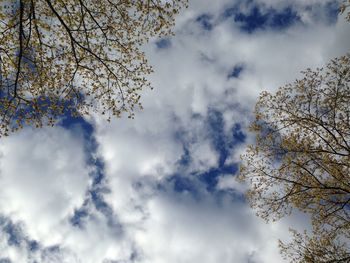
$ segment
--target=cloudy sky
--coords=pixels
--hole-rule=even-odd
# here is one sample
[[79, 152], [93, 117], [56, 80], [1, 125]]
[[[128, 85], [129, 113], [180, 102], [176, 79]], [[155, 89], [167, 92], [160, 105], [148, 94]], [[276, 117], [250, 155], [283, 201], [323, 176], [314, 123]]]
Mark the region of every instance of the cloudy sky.
[[156, 72], [150, 77], [155, 89], [142, 92], [144, 111], [137, 112], [134, 120], [123, 118], [108, 123], [96, 116], [88, 120], [78, 119], [63, 119], [58, 127], [35, 130], [27, 128], [0, 141], [0, 263], [55, 263], [132, 263], [282, 263], [277, 246], [278, 239], [288, 240], [288, 227], [304, 229], [309, 227], [307, 216], [296, 214], [279, 222], [266, 224], [249, 207], [243, 196], [246, 186], [235, 181], [239, 165], [239, 156], [247, 145], [254, 142], [253, 136], [246, 131], [252, 116], [252, 110], [259, 93], [264, 90], [273, 91], [279, 87], [300, 77], [300, 71], [309, 67], [313, 68], [324, 65], [329, 59], [347, 53], [350, 46], [350, 24], [337, 14], [338, 6], [335, 0], [190, 0], [190, 6], [177, 17], [176, 37], [152, 40], [144, 49]]

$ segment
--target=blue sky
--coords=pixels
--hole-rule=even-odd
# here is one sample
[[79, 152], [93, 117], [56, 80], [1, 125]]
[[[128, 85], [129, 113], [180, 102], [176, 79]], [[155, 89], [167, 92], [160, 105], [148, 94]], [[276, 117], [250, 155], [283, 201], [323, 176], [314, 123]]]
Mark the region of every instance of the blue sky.
[[348, 52], [350, 27], [337, 13], [337, 2], [333, 0], [216, 0], [190, 0], [190, 8], [181, 12], [177, 18], [174, 37], [152, 40], [143, 48], [155, 72], [150, 78], [155, 90], [144, 90], [142, 94], [143, 110], [135, 112], [135, 119], [121, 118], [108, 123], [98, 115], [74, 119], [63, 116], [59, 125], [53, 128], [33, 129], [28, 127], [0, 141], [0, 263], [44, 262], [125, 263], [137, 262], [142, 263], [247, 263], [272, 263], [283, 262], [278, 251], [278, 239], [287, 240], [290, 225], [300, 230], [310, 228], [306, 215], [296, 214], [275, 223], [267, 224], [257, 217], [244, 198], [247, 185], [235, 181], [241, 156], [247, 145], [254, 142], [254, 136], [247, 132], [255, 102], [260, 92], [266, 90], [273, 92], [279, 87], [300, 77], [300, 70], [321, 66], [330, 59]]

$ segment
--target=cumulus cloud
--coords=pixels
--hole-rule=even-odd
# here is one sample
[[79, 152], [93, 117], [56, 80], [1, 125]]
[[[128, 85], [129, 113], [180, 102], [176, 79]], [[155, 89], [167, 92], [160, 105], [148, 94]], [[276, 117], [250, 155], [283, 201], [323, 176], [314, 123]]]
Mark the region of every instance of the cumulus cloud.
[[[83, 150], [81, 138], [61, 128], [52, 129], [34, 130], [27, 129], [10, 137], [3, 139], [0, 148], [0, 183], [1, 187], [0, 200], [0, 211], [3, 216], [10, 219], [21, 226], [18, 231], [24, 228], [30, 239], [39, 241], [42, 246], [49, 247], [55, 245], [62, 240], [64, 233], [61, 232], [67, 218], [73, 213], [74, 208], [81, 205], [87, 188], [90, 184], [88, 175], [90, 170], [85, 164], [85, 155]], [[18, 242], [22, 242], [20, 237]]]
[[[144, 48], [156, 72], [151, 78], [155, 90], [142, 93], [144, 110], [137, 113], [135, 120], [121, 119], [106, 123], [97, 116], [91, 118], [92, 127], [83, 122], [50, 129], [35, 130], [27, 129], [1, 141], [0, 148], [0, 262], [85, 262], [89, 263], [126, 262], [196, 262], [283, 262], [278, 253], [277, 240], [287, 238], [290, 224], [300, 229], [308, 227], [306, 215], [298, 214], [274, 224], [266, 224], [254, 215], [242, 195], [246, 187], [236, 182], [234, 177], [239, 165], [239, 155], [244, 151], [246, 144], [254, 142], [254, 138], [247, 131], [255, 101], [262, 90], [274, 90], [300, 76], [300, 71], [308, 67], [322, 66], [327, 61], [348, 51], [350, 27], [342, 18], [335, 18], [333, 1], [283, 1], [269, 0], [237, 1], [226, 0], [214, 1], [192, 0], [189, 7], [177, 19], [176, 36], [165, 40], [153, 40]], [[264, 26], [245, 20], [254, 19], [254, 12], [261, 16]], [[276, 25], [277, 18], [289, 20], [281, 27]], [[244, 23], [254, 23], [254, 30], [245, 30]]]
[[6, 215], [11, 215], [11, 219], [23, 221], [27, 225], [38, 227], [28, 229], [31, 236], [35, 239], [41, 240], [45, 245], [54, 245], [57, 241], [57, 233], [50, 231], [59, 225], [61, 220], [68, 216], [73, 211], [74, 207], [78, 206], [83, 202], [82, 198], [86, 189], [89, 184], [89, 177], [88, 179], [89, 168], [85, 167], [84, 153], [81, 145], [82, 141], [77, 137], [62, 129], [55, 129], [51, 130], [46, 129], [42, 130], [28, 130], [2, 140], [2, 143], [0, 147], [1, 157], [0, 179], [1, 183], [0, 206], [1, 212]]

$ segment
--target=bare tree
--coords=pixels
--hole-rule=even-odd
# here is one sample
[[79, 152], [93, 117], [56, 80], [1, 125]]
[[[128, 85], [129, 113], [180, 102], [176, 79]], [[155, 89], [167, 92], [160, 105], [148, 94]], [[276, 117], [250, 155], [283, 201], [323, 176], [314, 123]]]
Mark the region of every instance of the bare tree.
[[290, 259], [292, 263], [346, 263], [350, 262], [350, 255], [347, 244], [339, 239], [336, 234], [330, 233], [326, 233], [322, 235], [317, 234], [312, 237], [310, 237], [307, 233], [301, 234], [294, 230], [291, 230], [293, 237], [293, 242], [286, 244], [280, 241], [281, 252], [285, 259]]
[[[264, 91], [260, 97], [255, 110], [256, 118], [250, 129], [256, 133], [256, 145], [251, 145], [246, 154], [242, 156], [243, 161], [240, 178], [251, 183], [251, 188], [248, 192], [248, 198], [258, 214], [265, 219], [277, 219], [290, 213], [296, 208], [311, 215], [314, 237], [304, 240], [310, 250], [315, 251], [316, 245], [335, 246], [332, 242], [336, 240], [344, 241], [343, 246], [349, 245], [350, 232], [350, 54], [333, 60], [326, 67], [314, 70], [308, 69], [303, 73], [304, 77], [279, 89], [274, 95]], [[301, 248], [300, 237], [296, 235], [291, 248]], [[350, 262], [348, 257], [346, 261], [294, 261], [297, 262]], [[284, 252], [292, 250], [284, 248]]]
[[148, 41], [150, 37], [169, 35], [174, 24], [174, 15], [178, 13], [179, 9], [187, 5], [187, 0], [56, 0], [11, 0], [1, 2], [0, 17], [0, 135], [5, 135], [22, 127], [25, 123], [39, 127], [45, 124], [53, 125], [59, 116], [64, 113], [75, 114], [88, 114], [95, 110], [109, 118], [127, 112], [132, 118], [135, 105], [140, 107], [140, 89], [151, 86], [145, 77], [153, 71], [141, 49], [142, 44]]
[[[345, 13], [345, 12], [350, 6], [350, 0], [344, 0], [340, 8], [340, 10], [341, 14]], [[349, 22], [350, 20], [350, 11], [347, 11], [346, 18]]]

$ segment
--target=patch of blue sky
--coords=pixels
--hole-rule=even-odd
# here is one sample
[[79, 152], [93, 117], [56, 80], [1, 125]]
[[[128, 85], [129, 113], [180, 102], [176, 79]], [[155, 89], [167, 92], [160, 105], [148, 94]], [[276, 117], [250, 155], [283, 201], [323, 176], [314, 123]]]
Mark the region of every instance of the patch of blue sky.
[[232, 134], [232, 135], [234, 139], [235, 140], [230, 143], [231, 147], [238, 143], [244, 143], [246, 139], [246, 136], [242, 129], [240, 124], [238, 123], [237, 122], [231, 130]]
[[86, 159], [87, 164], [94, 167], [93, 171], [90, 175], [93, 180], [93, 185], [97, 185], [101, 183], [103, 179], [104, 175], [104, 164], [101, 158], [97, 157], [97, 150], [98, 144], [95, 139], [94, 134], [94, 127], [87, 121], [83, 117], [79, 116], [74, 117], [69, 114], [65, 114], [61, 120], [59, 124], [62, 127], [71, 131], [79, 134], [83, 136], [84, 142], [84, 148], [86, 155]]
[[203, 14], [201, 15], [196, 18], [196, 22], [199, 23], [202, 28], [203, 29], [207, 31], [208, 31], [212, 30], [213, 26], [212, 20], [212, 16], [208, 14]]
[[189, 166], [191, 161], [191, 157], [189, 149], [184, 144], [183, 147], [183, 154], [180, 159], [177, 163], [180, 167], [187, 167]]
[[104, 215], [108, 216], [112, 214], [113, 214], [112, 210], [104, 199], [103, 194], [105, 194], [101, 191], [98, 191], [98, 189], [91, 189], [89, 193], [92, 201], [98, 211], [102, 212]]
[[73, 131], [77, 129], [81, 132], [84, 137], [84, 138], [89, 139], [90, 136], [91, 138], [93, 131], [93, 126], [82, 117], [81, 116], [77, 116], [75, 117], [71, 116], [70, 112], [65, 112], [65, 113], [62, 117], [61, 121], [59, 122], [59, 126], [69, 130], [73, 130]]
[[207, 124], [207, 128], [209, 132], [210, 136], [210, 138], [215, 149], [216, 149], [220, 156], [219, 162], [219, 166], [222, 166], [224, 164], [225, 160], [228, 155], [228, 150], [226, 146], [227, 141], [225, 140], [226, 138], [224, 130], [224, 122], [222, 114], [218, 111], [213, 109], [209, 109], [208, 113], [208, 117], [206, 122]]
[[206, 187], [205, 183], [200, 180], [196, 173], [180, 173], [180, 172], [166, 178], [160, 182], [156, 186], [156, 191], [166, 195], [170, 195], [175, 197], [175, 198], [183, 196], [187, 196], [194, 200], [198, 201], [202, 200], [207, 193]]
[[89, 216], [89, 205], [94, 205], [95, 209], [104, 215], [109, 223], [113, 225], [118, 225], [116, 218], [113, 214], [112, 209], [104, 199], [104, 194], [109, 193], [109, 190], [105, 183], [104, 164], [103, 160], [99, 157], [97, 152], [98, 144], [94, 136], [94, 127], [82, 117], [78, 116], [73, 118], [70, 114], [66, 114], [60, 123], [61, 126], [71, 131], [80, 133], [83, 137], [87, 164], [93, 168], [91, 173], [89, 175], [92, 179], [92, 184], [86, 195], [83, 205], [75, 210], [73, 216], [69, 220], [72, 225], [78, 227], [83, 228], [85, 222]]
[[[157, 185], [157, 191], [164, 193], [168, 195], [174, 196], [175, 198], [183, 196], [189, 197], [193, 200], [200, 202], [205, 199], [209, 198], [213, 201], [222, 204], [222, 201], [229, 200], [233, 202], [246, 202], [245, 196], [241, 192], [237, 192], [233, 189], [220, 189], [216, 187], [220, 177], [223, 176], [219, 169], [214, 168], [204, 173], [178, 174], [173, 175]], [[233, 165], [229, 167], [233, 170], [230, 171], [237, 171], [237, 166]], [[232, 173], [229, 174], [232, 176]]]
[[75, 209], [73, 216], [69, 219], [70, 222], [73, 226], [81, 228], [84, 228], [85, 219], [88, 217], [89, 213], [89, 212], [86, 206], [87, 204], [87, 202], [85, 201], [83, 206], [79, 208]]
[[23, 239], [24, 238], [21, 230], [19, 226], [14, 224], [11, 222], [6, 222], [4, 226], [3, 227], [3, 231], [7, 234], [8, 238], [7, 241], [9, 246], [20, 246], [21, 243]]
[[236, 173], [238, 169], [238, 164], [227, 164], [226, 161], [230, 156], [237, 145], [245, 142], [246, 136], [242, 130], [240, 124], [235, 124], [228, 133], [225, 133], [224, 128], [224, 123], [223, 116], [221, 112], [212, 109], [208, 116], [208, 120], [207, 122], [211, 140], [214, 147], [219, 155], [219, 162], [217, 167], [213, 168], [205, 173], [199, 175], [202, 181], [206, 183], [208, 191], [213, 191], [217, 184], [219, 176], [231, 175], [230, 176]]
[[189, 192], [193, 194], [197, 194], [198, 188], [198, 182], [196, 182], [196, 178], [192, 176], [185, 176], [178, 174], [176, 174], [168, 178], [168, 182], [173, 186], [173, 190], [176, 192], [185, 192], [183, 191]]
[[216, 167], [212, 167], [208, 170], [203, 172], [188, 170], [194, 160], [189, 150], [192, 143], [197, 143], [193, 140], [183, 139], [187, 135], [183, 132], [178, 132], [176, 133], [178, 141], [183, 144], [183, 154], [177, 164], [177, 172], [162, 183], [165, 185], [159, 185], [159, 189], [164, 190], [171, 190], [180, 193], [186, 192], [190, 194], [195, 198], [199, 198], [203, 192], [208, 192], [212, 194], [222, 194], [222, 191], [217, 191], [217, 185], [220, 177], [225, 176], [233, 176], [238, 170], [238, 164], [232, 163], [226, 163], [226, 161], [231, 155], [237, 145], [244, 143], [246, 136], [242, 130], [240, 124], [236, 124], [227, 132], [224, 128], [224, 122], [223, 115], [220, 111], [213, 109], [209, 109], [208, 118], [203, 120], [206, 124], [206, 128], [208, 131], [208, 136], [214, 149], [215, 149], [219, 156], [219, 161]]
[[9, 219], [3, 216], [0, 216], [0, 235], [5, 235], [7, 238], [7, 244], [10, 246], [20, 247], [21, 246], [25, 246], [29, 249], [27, 250], [34, 252], [38, 250], [40, 246], [38, 242], [34, 240], [29, 239], [23, 232], [22, 226], [19, 224], [14, 223]]
[[206, 185], [206, 189], [207, 191], [212, 193], [216, 191], [216, 187], [219, 179], [219, 177], [227, 175], [232, 175], [238, 170], [238, 166], [233, 164], [229, 165], [223, 165], [220, 167], [210, 169], [210, 170], [203, 173], [200, 173], [197, 175], [200, 180]]
[[219, 159], [219, 167], [223, 167], [226, 160], [229, 156], [236, 145], [244, 142], [246, 137], [241, 128], [241, 125], [237, 123], [231, 128], [230, 133], [226, 134], [224, 130], [224, 123], [223, 116], [221, 112], [214, 109], [210, 109], [208, 115], [207, 124], [207, 128], [209, 132], [212, 144], [216, 150], [219, 154], [220, 158]]
[[159, 49], [166, 49], [170, 47], [171, 46], [171, 42], [170, 39], [166, 38], [162, 38], [162, 39], [155, 42], [156, 47]]
[[278, 11], [271, 8], [263, 11], [261, 7], [257, 5], [252, 5], [247, 12], [243, 12], [236, 6], [235, 6], [224, 11], [223, 15], [224, 19], [233, 19], [236, 25], [241, 31], [249, 33], [253, 33], [259, 30], [283, 30], [301, 21], [299, 16], [297, 12], [291, 7], [287, 7], [282, 10]]
[[37, 251], [40, 247], [39, 243], [37, 242], [38, 241], [32, 240], [28, 242], [28, 245], [29, 251], [33, 252]]
[[241, 29], [250, 33], [255, 31], [259, 29], [264, 29], [268, 28], [278, 30], [283, 30], [300, 21], [300, 18], [295, 11], [294, 11], [289, 7], [285, 9], [280, 12], [278, 12], [272, 9], [267, 13], [263, 14], [258, 7], [254, 7], [250, 14], [245, 15], [241, 13], [235, 17], [235, 21], [240, 22], [240, 27]]
[[[303, 24], [301, 17], [298, 13], [300, 11], [308, 13], [313, 22], [319, 23], [328, 24], [332, 25], [336, 23], [339, 15], [339, 9], [340, 1], [324, 1], [324, 3], [308, 4], [298, 7], [303, 10], [298, 10], [291, 6], [287, 6], [280, 10], [271, 8], [267, 9], [258, 4], [254, 1], [249, 0], [245, 2], [237, 3], [231, 7], [226, 9], [222, 14], [222, 19], [233, 19], [236, 25], [242, 32], [253, 33], [260, 30], [284, 30], [296, 24]], [[243, 9], [240, 7], [242, 6], [246, 7]]]
[[[16, 111], [11, 118], [10, 128], [14, 128], [19, 127], [19, 123], [24, 127], [28, 126], [27, 125], [25, 120], [29, 119], [30, 117], [33, 118], [33, 114], [37, 113], [38, 111], [42, 112], [42, 120], [44, 124], [48, 118], [52, 117], [54, 119], [56, 119], [70, 115], [74, 115], [76, 113], [75, 109], [75, 105], [77, 105], [78, 101], [82, 99], [82, 97], [69, 100], [58, 100], [54, 102], [55, 105], [63, 108], [63, 115], [62, 117], [60, 112], [55, 112], [49, 105], [53, 102], [47, 97], [43, 96], [39, 96], [36, 100], [31, 101], [28, 105], [22, 105], [20, 110]], [[0, 90], [0, 98], [5, 98], [10, 100], [14, 98], [12, 91], [8, 92], [7, 93], [7, 89], [2, 89], [4, 90]], [[0, 103], [0, 108], [6, 111], [5, 106]], [[24, 119], [23, 116], [27, 116]]]
[[231, 70], [227, 76], [227, 78], [238, 78], [244, 69], [244, 66], [241, 64], [237, 64], [239, 65], [235, 65], [232, 70]]

